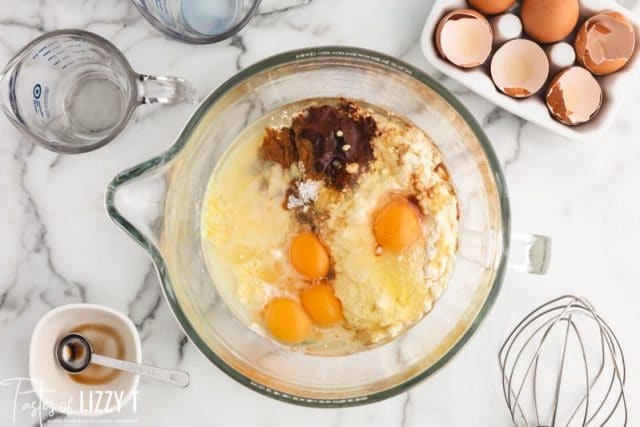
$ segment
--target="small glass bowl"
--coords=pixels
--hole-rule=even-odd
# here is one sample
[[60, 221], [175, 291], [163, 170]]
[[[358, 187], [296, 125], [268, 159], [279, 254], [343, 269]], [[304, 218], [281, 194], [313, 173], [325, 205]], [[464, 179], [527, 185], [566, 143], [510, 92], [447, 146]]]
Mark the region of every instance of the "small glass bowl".
[[215, 43], [226, 39], [234, 35], [242, 29], [257, 13], [261, 0], [142, 0], [131, 0], [148, 22], [158, 30], [170, 37], [186, 43], [197, 44], [206, 44]]

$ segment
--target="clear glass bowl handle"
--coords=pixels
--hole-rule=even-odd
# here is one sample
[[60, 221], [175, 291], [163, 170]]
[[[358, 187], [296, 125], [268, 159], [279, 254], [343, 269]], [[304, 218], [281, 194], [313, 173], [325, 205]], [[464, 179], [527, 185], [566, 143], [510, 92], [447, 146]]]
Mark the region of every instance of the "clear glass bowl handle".
[[534, 274], [542, 275], [547, 273], [551, 256], [551, 239], [546, 236], [522, 233], [512, 233], [509, 254], [508, 268], [512, 270]]

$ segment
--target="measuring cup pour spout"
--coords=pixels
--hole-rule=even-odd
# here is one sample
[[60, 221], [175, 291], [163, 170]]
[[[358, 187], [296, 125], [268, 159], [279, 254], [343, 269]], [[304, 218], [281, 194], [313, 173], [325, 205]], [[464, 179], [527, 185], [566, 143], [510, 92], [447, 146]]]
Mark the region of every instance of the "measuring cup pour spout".
[[175, 77], [153, 76], [135, 73], [120, 50], [107, 40], [95, 34], [79, 30], [59, 30], [42, 35], [25, 46], [10, 62], [0, 77], [0, 103], [4, 112], [17, 128], [44, 147], [57, 152], [68, 154], [84, 153], [101, 147], [116, 137], [124, 129], [137, 105], [153, 103], [195, 102], [195, 91], [185, 80]]

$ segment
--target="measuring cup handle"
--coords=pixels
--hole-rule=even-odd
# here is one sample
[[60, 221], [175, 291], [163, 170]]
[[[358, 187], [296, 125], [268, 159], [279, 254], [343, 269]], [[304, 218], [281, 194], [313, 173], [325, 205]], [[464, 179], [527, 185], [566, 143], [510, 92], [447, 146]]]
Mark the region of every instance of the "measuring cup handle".
[[165, 76], [155, 76], [140, 74], [137, 79], [137, 90], [138, 94], [137, 99], [140, 104], [163, 103], [174, 103], [183, 102], [196, 103], [195, 90], [192, 85], [183, 79], [175, 77]]

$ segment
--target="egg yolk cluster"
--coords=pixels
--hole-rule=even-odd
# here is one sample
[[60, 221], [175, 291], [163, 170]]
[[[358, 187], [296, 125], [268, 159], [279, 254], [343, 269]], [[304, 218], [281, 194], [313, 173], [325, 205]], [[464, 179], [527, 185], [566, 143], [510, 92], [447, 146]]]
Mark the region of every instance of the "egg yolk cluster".
[[329, 251], [316, 235], [311, 232], [302, 232], [294, 237], [290, 242], [289, 255], [289, 261], [296, 271], [305, 278], [308, 283], [299, 293], [299, 302], [291, 298], [283, 297], [272, 298], [264, 310], [265, 326], [272, 336], [280, 341], [287, 343], [298, 343], [304, 341], [310, 334], [314, 324], [325, 327], [335, 325], [342, 321], [343, 317], [341, 304], [333, 292], [333, 288], [326, 278], [329, 273], [331, 265]]
[[[329, 251], [317, 235], [309, 231], [304, 231], [293, 237], [289, 246], [289, 261], [293, 267], [305, 280], [305, 286], [298, 293], [299, 300], [287, 297], [275, 297], [269, 301], [263, 312], [266, 328], [273, 337], [282, 342], [292, 344], [303, 342], [310, 336], [314, 325], [325, 327], [337, 325], [344, 319], [340, 300], [335, 296], [333, 288], [328, 278], [331, 268], [331, 257]], [[422, 233], [420, 212], [415, 205], [404, 197], [395, 195], [374, 214], [372, 231], [380, 248], [385, 251], [399, 252], [421, 240]]]

